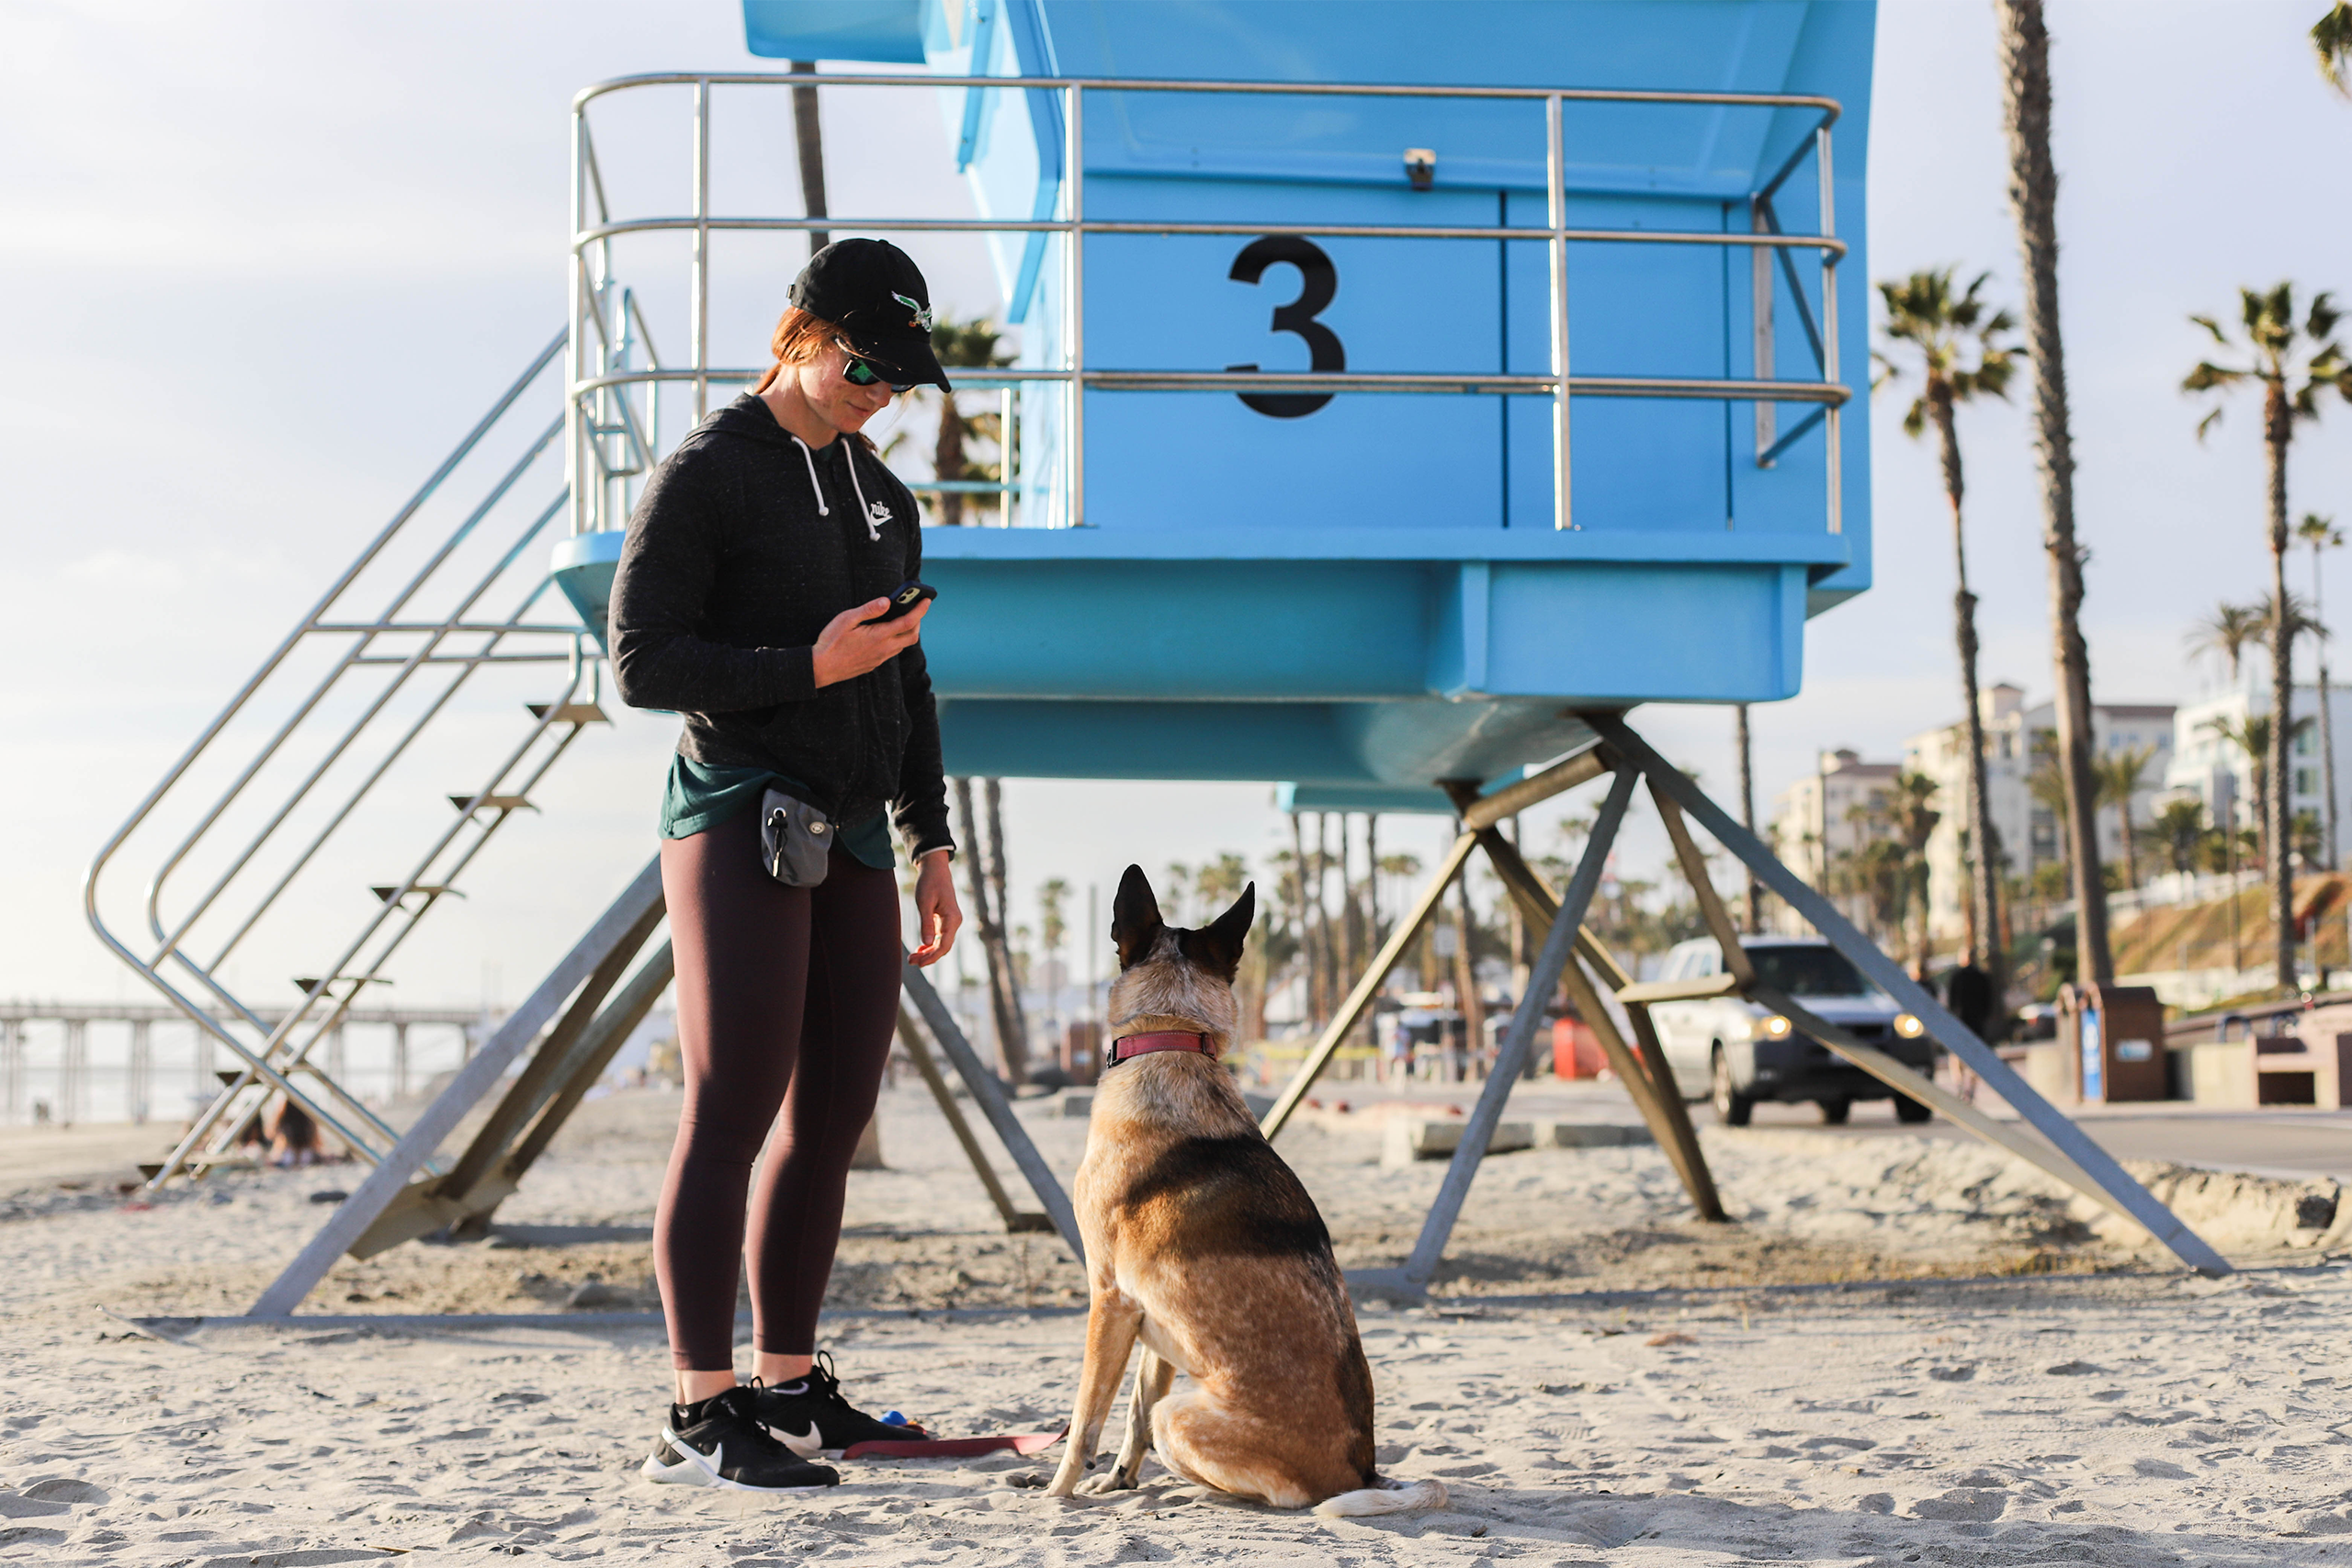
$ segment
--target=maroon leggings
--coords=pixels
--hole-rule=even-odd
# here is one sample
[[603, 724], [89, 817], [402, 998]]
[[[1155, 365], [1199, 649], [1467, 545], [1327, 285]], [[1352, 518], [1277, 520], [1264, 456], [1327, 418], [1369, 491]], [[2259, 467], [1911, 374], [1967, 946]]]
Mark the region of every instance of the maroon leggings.
[[[814, 888], [785, 888], [760, 866], [758, 813], [747, 810], [701, 834], [662, 843], [662, 871], [676, 965], [675, 1007], [685, 1079], [684, 1103], [655, 1222], [655, 1259], [675, 1368], [714, 1371], [731, 1368], [739, 1269], [748, 1249], [756, 1348], [771, 1353], [808, 1354], [840, 1234], [849, 1166], [875, 1104], [894, 1031], [900, 971], [899, 895], [894, 876], [834, 848], [825, 881]], [[754, 1191], [752, 1173], [765, 1143], [768, 1151]]]

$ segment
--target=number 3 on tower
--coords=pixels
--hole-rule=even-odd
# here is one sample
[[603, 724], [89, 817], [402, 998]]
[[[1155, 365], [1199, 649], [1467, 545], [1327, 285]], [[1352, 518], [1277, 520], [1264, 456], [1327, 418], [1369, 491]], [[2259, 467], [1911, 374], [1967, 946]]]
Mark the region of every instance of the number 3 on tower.
[[[1310, 241], [1297, 236], [1266, 236], [1251, 242], [1235, 259], [1228, 276], [1234, 280], [1257, 286], [1269, 266], [1283, 262], [1297, 267], [1303, 279], [1299, 297], [1272, 311], [1272, 330], [1300, 336], [1308, 345], [1313, 372], [1337, 372], [1346, 370], [1345, 350], [1336, 333], [1315, 318], [1336, 297], [1337, 271], [1329, 255]], [[1273, 418], [1298, 418], [1313, 413], [1332, 400], [1329, 393], [1239, 393], [1240, 401], [1256, 412]], [[1250, 372], [1260, 369], [1255, 362], [1227, 366], [1227, 371]]]

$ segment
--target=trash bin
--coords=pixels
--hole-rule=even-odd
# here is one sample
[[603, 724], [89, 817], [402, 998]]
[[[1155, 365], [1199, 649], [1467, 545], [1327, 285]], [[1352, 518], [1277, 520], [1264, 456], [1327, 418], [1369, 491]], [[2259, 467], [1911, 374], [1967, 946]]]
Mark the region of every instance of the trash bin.
[[2168, 1092], [2163, 1009], [2153, 987], [2089, 984], [2063, 986], [2059, 995], [2059, 1037], [2069, 1063], [2077, 1100], [2085, 1104], [2165, 1100]]

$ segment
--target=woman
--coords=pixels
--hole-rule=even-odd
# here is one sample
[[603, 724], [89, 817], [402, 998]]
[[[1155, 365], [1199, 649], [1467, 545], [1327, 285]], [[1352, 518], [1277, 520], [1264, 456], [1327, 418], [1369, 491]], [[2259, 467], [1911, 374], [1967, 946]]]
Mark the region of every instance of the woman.
[[[824, 248], [800, 274], [772, 344], [776, 364], [754, 390], [711, 415], [656, 469], [631, 520], [612, 593], [610, 632], [616, 686], [630, 705], [679, 711], [684, 723], [662, 806], [662, 870], [673, 949], [685, 1099], [655, 1225], [655, 1256], [676, 1376], [675, 1399], [642, 1472], [654, 1481], [767, 1491], [835, 1484], [837, 1472], [811, 1459], [868, 1438], [922, 1436], [854, 1410], [815, 1353], [816, 1321], [839, 1235], [849, 1162], [874, 1108], [897, 1017], [901, 949], [890, 818], [917, 862], [918, 965], [946, 954], [958, 929], [936, 713], [919, 638], [927, 604], [885, 622], [890, 591], [920, 574], [921, 541], [913, 496], [881, 464], [860, 429], [900, 391], [948, 383], [930, 347], [927, 288], [910, 258], [888, 243], [853, 239]], [[819, 807], [832, 831], [821, 882], [792, 887], [772, 877], [762, 851], [763, 798], [773, 789]], [[739, 1387], [731, 1344], [741, 1258], [749, 1250], [756, 1375]], [[782, 1111], [755, 1192], [750, 1176]]]

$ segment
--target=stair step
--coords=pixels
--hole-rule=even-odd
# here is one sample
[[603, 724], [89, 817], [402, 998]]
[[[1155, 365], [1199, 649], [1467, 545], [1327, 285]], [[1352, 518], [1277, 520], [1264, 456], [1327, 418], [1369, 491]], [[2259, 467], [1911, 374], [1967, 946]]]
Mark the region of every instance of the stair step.
[[[462, 897], [463, 894], [447, 885], [415, 885], [407, 890], [412, 893], [432, 896], [447, 895]], [[401, 890], [398, 885], [372, 885], [370, 890], [380, 901], [390, 903]]]
[[389, 985], [393, 983], [388, 978], [379, 976], [373, 977], [337, 976], [326, 980], [316, 977], [294, 977], [293, 982], [305, 995], [318, 993], [321, 988], [340, 981], [350, 981], [356, 986], [368, 983]]
[[609, 717], [598, 705], [593, 702], [575, 702], [562, 705], [527, 704], [526, 708], [535, 718], [546, 719], [551, 722], [582, 725], [592, 723], [610, 723]]
[[450, 795], [449, 798], [454, 807], [461, 812], [482, 810], [510, 811], [521, 809], [537, 810], [537, 807], [521, 795], [489, 795], [478, 796], [468, 795]]

